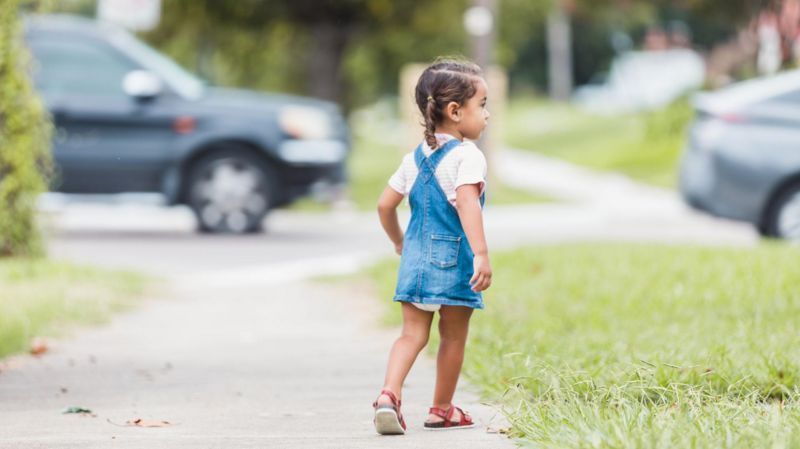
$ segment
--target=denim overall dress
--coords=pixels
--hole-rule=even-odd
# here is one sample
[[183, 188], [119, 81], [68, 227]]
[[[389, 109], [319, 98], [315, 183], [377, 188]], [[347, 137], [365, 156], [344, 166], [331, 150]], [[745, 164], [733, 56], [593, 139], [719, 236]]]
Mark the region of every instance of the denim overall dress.
[[[469, 282], [474, 273], [473, 260], [474, 255], [467, 240], [456, 209], [448, 200], [435, 175], [436, 168], [443, 158], [461, 142], [453, 138], [426, 158], [421, 145], [414, 152], [418, 173], [409, 195], [411, 217], [405, 235], [394, 301], [429, 304], [464, 306], [479, 309], [484, 308], [482, 294], [471, 290]], [[484, 195], [480, 195], [481, 207], [484, 203]]]

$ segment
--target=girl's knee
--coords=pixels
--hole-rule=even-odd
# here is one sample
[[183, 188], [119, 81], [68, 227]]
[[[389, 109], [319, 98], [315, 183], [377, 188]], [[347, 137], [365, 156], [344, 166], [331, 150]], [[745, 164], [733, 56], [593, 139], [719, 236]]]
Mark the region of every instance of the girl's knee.
[[446, 333], [440, 332], [440, 344], [450, 346], [465, 346], [467, 339], [467, 333]]
[[441, 319], [439, 323], [439, 333], [442, 341], [446, 340], [450, 341], [451, 340], [455, 342], [459, 341], [466, 341], [468, 333], [469, 324], [468, 320], [459, 320], [461, 319], [451, 320]]
[[429, 335], [421, 333], [412, 333], [404, 332], [401, 337], [401, 338], [405, 340], [412, 345], [420, 350], [428, 343]]

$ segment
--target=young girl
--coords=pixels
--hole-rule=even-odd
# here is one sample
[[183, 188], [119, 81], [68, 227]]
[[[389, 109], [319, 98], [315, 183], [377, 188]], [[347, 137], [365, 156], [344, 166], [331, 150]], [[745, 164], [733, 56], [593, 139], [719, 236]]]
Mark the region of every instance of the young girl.
[[[402, 305], [403, 323], [402, 333], [391, 349], [384, 386], [374, 405], [376, 431], [381, 434], [404, 434], [406, 427], [400, 408], [402, 385], [418, 354], [427, 343], [434, 312], [440, 311], [439, 329], [441, 340], [437, 358], [436, 387], [428, 418], [424, 425], [426, 429], [457, 429], [475, 426], [469, 415], [451, 403], [462, 365], [469, 321], [473, 310], [484, 308], [481, 292], [490, 286], [492, 275], [482, 221], [486, 168], [485, 158], [475, 144], [464, 139], [477, 140], [486, 126], [489, 114], [486, 109], [487, 87], [478, 66], [469, 62], [439, 59], [428, 67], [418, 80], [415, 94], [416, 102], [425, 120], [425, 139], [413, 152], [408, 154], [380, 197], [378, 208], [381, 223], [401, 259], [395, 298]], [[406, 195], [410, 196], [411, 216], [405, 235], [399, 224], [396, 209]]]

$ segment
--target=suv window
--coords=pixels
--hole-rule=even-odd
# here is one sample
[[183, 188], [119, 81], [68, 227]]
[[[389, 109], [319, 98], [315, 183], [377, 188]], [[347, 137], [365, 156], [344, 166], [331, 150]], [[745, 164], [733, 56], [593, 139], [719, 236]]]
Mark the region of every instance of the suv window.
[[101, 43], [88, 40], [66, 40], [62, 41], [34, 39], [28, 42], [35, 59], [34, 68], [34, 79], [38, 88], [46, 94], [58, 94], [67, 93], [97, 96], [125, 96], [122, 86], [124, 75], [137, 68], [111, 48]]

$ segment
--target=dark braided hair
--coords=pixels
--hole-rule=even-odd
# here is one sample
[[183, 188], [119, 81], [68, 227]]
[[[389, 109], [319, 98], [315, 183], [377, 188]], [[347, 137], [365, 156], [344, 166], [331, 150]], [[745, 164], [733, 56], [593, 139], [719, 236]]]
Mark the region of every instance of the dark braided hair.
[[482, 77], [482, 71], [478, 65], [466, 60], [447, 58], [439, 58], [426, 68], [418, 80], [415, 91], [415, 100], [424, 119], [425, 134], [425, 141], [433, 150], [438, 147], [434, 133], [437, 125], [441, 124], [444, 119], [444, 110], [451, 101], [463, 105], [477, 93], [476, 78]]

